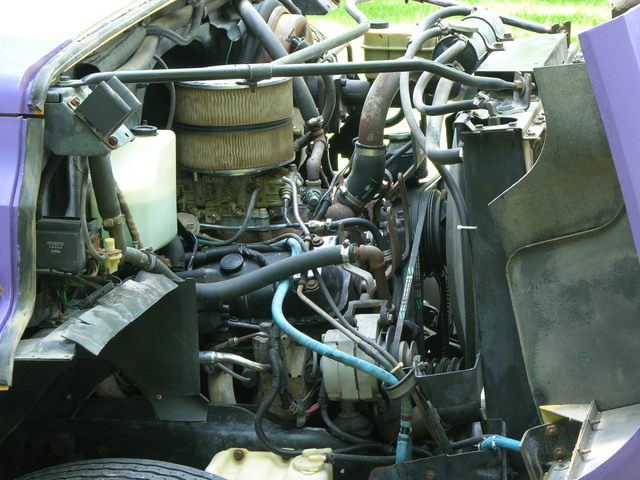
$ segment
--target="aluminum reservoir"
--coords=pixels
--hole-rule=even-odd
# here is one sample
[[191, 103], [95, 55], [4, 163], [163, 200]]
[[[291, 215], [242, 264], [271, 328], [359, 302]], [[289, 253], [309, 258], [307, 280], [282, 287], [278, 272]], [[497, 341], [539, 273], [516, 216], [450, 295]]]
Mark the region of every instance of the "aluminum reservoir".
[[[127, 202], [137, 225], [144, 247], [151, 247], [156, 250], [168, 244], [177, 234], [176, 213], [176, 136], [171, 130], [160, 130], [152, 126], [143, 125], [131, 128], [135, 136], [134, 140], [113, 151], [111, 155], [112, 167], [115, 179]], [[95, 199], [92, 195], [92, 213], [94, 217], [99, 218]], [[128, 245], [133, 245], [127, 228], [125, 228]]]

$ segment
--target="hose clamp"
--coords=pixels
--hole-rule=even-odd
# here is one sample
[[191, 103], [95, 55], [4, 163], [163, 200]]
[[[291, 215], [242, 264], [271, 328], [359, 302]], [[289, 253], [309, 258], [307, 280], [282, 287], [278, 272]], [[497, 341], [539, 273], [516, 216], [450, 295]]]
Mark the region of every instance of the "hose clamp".
[[390, 386], [384, 383], [382, 385], [383, 390], [386, 392], [390, 400], [394, 400], [402, 398], [409, 394], [417, 385], [417, 381], [415, 375], [415, 369], [411, 367], [411, 369], [399, 382], [394, 385]]
[[125, 218], [124, 214], [123, 214], [118, 215], [118, 216], [110, 218], [104, 218], [103, 221], [103, 227], [106, 229], [110, 229], [115, 227], [119, 225], [123, 225], [125, 222]]
[[355, 210], [361, 210], [366, 204], [350, 193], [344, 185], [341, 185], [338, 189], [338, 196], [341, 201], [345, 204], [351, 208], [355, 207], [354, 211]]
[[365, 145], [358, 143], [356, 143], [356, 153], [361, 156], [370, 157], [378, 157], [386, 155], [386, 145], [381, 145], [377, 146]]
[[383, 251], [384, 258], [385, 262], [390, 262], [392, 259], [392, 253], [390, 249], [388, 249]]
[[344, 264], [345, 263], [350, 263], [350, 249], [351, 245], [345, 241], [341, 246], [341, 248], [340, 253]]

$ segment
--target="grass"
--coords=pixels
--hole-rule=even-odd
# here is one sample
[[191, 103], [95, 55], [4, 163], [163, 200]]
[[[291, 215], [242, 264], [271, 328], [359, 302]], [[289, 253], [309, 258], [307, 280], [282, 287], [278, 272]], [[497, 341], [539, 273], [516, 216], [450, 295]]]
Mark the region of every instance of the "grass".
[[[597, 25], [611, 18], [610, 4], [609, 0], [477, 0], [470, 3], [499, 13], [516, 16], [548, 25], [559, 23], [569, 20], [572, 24], [572, 40], [576, 41], [578, 33]], [[438, 9], [437, 7], [412, 1], [406, 4], [403, 0], [374, 0], [360, 5], [361, 10], [371, 19], [381, 19], [400, 24], [416, 24], [427, 14]], [[355, 23], [343, 8], [338, 8], [323, 17], [313, 17], [313, 22], [322, 30], [324, 26], [335, 29], [351, 27]], [[510, 27], [515, 36], [527, 36], [528, 32], [518, 31]]]

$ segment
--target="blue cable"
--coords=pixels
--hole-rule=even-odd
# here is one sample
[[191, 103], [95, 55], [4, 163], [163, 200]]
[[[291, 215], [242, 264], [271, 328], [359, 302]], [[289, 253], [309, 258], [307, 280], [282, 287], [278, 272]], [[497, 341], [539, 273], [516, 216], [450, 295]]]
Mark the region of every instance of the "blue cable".
[[[275, 322], [281, 330], [299, 344], [321, 355], [369, 374], [391, 386], [397, 384], [399, 380], [395, 378], [392, 374], [381, 368], [366, 361], [332, 348], [307, 336], [295, 328], [286, 320], [282, 309], [285, 297], [292, 281], [288, 278], [281, 282], [276, 290], [272, 303], [272, 314]], [[410, 439], [411, 429], [410, 420], [412, 411], [410, 398], [406, 396], [401, 399], [401, 419], [396, 451], [396, 462], [410, 461], [411, 457]], [[290, 247], [293, 255], [301, 254], [301, 248], [299, 244], [288, 239], [281, 243]]]
[[500, 448], [511, 451], [520, 453], [520, 441], [512, 439], [498, 435], [493, 435], [483, 440], [479, 447], [480, 450], [496, 450]]

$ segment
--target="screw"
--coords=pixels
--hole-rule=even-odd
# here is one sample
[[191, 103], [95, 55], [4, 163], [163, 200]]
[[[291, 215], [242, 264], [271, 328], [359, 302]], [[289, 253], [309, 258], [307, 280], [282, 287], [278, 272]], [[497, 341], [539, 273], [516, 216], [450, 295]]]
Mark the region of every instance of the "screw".
[[235, 460], [239, 461], [243, 459], [244, 457], [244, 452], [241, 450], [236, 450], [233, 452], [233, 456]]
[[558, 446], [553, 449], [553, 454], [555, 459], [558, 460], [564, 457], [565, 455], [565, 450], [562, 446]]
[[108, 144], [112, 146], [117, 146], [118, 144], [118, 140], [116, 137], [112, 136], [111, 135], [108, 139]]
[[155, 399], [159, 401], [162, 400], [162, 396], [161, 394], [157, 394], [156, 396], [155, 394]]
[[511, 127], [516, 127], [518, 122], [516, 121], [512, 121], [511, 123], [510, 121], [508, 125]]
[[555, 424], [551, 424], [546, 427], [546, 435], [551, 436], [556, 436], [558, 432], [557, 430], [557, 426]]
[[532, 129], [528, 129], [530, 130], [527, 130], [526, 135], [529, 136], [534, 136], [535, 134], [535, 133]]
[[317, 247], [323, 245], [324, 241], [322, 238], [323, 237], [315, 236], [312, 239], [312, 244]]
[[74, 106], [75, 107], [79, 106], [80, 104], [81, 103], [79, 98], [78, 97], [74, 97], [69, 100], [70, 105]]
[[425, 480], [435, 480], [436, 478], [436, 473], [433, 471], [427, 471], [425, 474]]
[[513, 36], [511, 32], [504, 32], [503, 37], [505, 39], [509, 39], [513, 38]]
[[494, 44], [494, 48], [497, 49], [502, 49], [504, 48], [504, 44], [501, 42], [497, 42]]
[[318, 289], [319, 288], [319, 284], [317, 280], [313, 279], [309, 279], [311, 280], [308, 280], [306, 285], [305, 290], [310, 291], [314, 291]]

